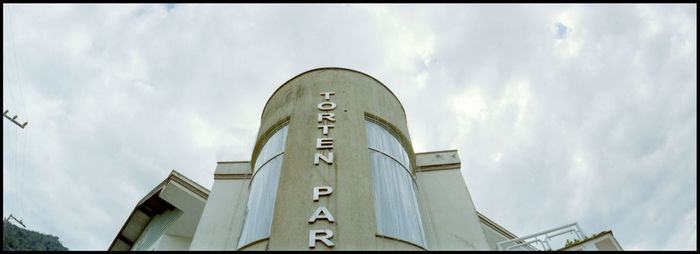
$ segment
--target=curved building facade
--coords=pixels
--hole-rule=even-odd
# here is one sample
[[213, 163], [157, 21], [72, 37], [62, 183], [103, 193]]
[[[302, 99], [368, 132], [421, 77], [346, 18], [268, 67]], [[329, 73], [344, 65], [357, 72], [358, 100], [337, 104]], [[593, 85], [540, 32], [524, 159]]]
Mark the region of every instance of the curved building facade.
[[412, 147], [404, 108], [395, 95], [383, 84], [367, 74], [345, 68], [318, 68], [297, 75], [279, 87], [268, 100], [262, 113], [260, 126], [250, 161], [218, 162], [211, 192], [175, 172], [139, 202], [111, 245], [109, 250], [145, 249], [234, 250], [495, 250], [497, 242], [518, 238], [476, 211], [461, 173], [461, 164], [456, 150], [415, 153]]
[[[285, 132], [286, 142], [275, 142], [283, 146], [279, 151], [284, 157], [274, 166], [280, 169], [278, 179], [257, 180], [259, 173], [254, 171], [251, 184], [251, 198], [256, 191], [267, 192], [266, 196], [275, 206], [264, 207], [252, 201], [248, 202], [246, 217], [238, 248], [243, 249], [264, 245], [269, 249], [347, 249], [339, 243], [355, 249], [381, 249], [384, 245], [409, 249], [425, 248], [425, 238], [417, 202], [414, 170], [415, 156], [410, 143], [403, 107], [393, 93], [377, 80], [360, 72], [337, 68], [323, 68], [302, 73], [284, 84], [272, 95], [263, 111], [259, 133], [252, 159], [254, 169], [266, 161], [268, 156], [265, 149], [278, 134]], [[268, 223], [250, 224], [248, 220], [261, 214], [269, 214]], [[248, 232], [267, 229], [266, 233], [249, 238]], [[264, 185], [266, 189], [257, 189]]]

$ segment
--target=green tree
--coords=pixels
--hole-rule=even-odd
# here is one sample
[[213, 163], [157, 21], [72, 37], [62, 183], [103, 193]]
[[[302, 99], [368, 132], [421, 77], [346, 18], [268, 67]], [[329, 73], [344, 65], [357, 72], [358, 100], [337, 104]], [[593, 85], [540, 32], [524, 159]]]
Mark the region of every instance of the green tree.
[[68, 248], [64, 247], [57, 236], [49, 235], [25, 229], [18, 227], [4, 219], [3, 222], [3, 251], [68, 251]]

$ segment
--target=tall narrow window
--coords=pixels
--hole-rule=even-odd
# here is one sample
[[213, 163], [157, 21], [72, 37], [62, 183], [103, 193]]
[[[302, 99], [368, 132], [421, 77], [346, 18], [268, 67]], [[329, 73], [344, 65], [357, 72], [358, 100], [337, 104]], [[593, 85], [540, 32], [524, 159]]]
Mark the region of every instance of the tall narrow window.
[[250, 192], [247, 205], [245, 219], [237, 249], [254, 242], [269, 237], [271, 226], [282, 163], [287, 136], [288, 126], [285, 124], [272, 133], [259, 153], [254, 165], [254, 170], [250, 185]]
[[366, 118], [366, 128], [374, 194], [374, 200], [378, 234], [413, 243], [425, 248], [425, 239], [416, 196], [415, 184], [408, 155], [403, 145], [390, 129], [372, 119]]

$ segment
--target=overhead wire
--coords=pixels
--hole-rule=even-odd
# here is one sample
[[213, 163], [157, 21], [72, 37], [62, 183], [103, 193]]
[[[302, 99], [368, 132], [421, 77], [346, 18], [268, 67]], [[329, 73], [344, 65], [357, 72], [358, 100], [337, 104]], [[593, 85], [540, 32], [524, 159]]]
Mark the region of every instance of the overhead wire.
[[[10, 163], [11, 170], [15, 171], [17, 176], [20, 178], [16, 185], [16, 194], [15, 196], [22, 216], [26, 215], [26, 210], [24, 204], [25, 186], [26, 172], [26, 156], [27, 138], [28, 134], [25, 128], [22, 134], [23, 138], [23, 142], [20, 143], [19, 135], [20, 129], [13, 128], [16, 143], [14, 147], [15, 149], [10, 148], [12, 159]], [[15, 75], [16, 82], [12, 83], [8, 81], [8, 88], [11, 92], [13, 110], [17, 112], [17, 115], [21, 114], [27, 123], [28, 119], [28, 112], [27, 112], [23, 94], [23, 87], [19, 67], [14, 33], [13, 28], [11, 6], [7, 4], [8, 28], [10, 35], [14, 59]], [[18, 104], [14, 97], [14, 93], [12, 88], [13, 84], [19, 86], [20, 99]], [[10, 77], [5, 67], [4, 69], [9, 81]], [[21, 111], [17, 106], [20, 102], [22, 107]], [[21, 158], [21, 164], [18, 158], [19, 155]], [[4, 56], [2, 61], [5, 62]], [[20, 154], [17, 153], [21, 150]]]
[[[10, 125], [7, 130], [9, 135], [8, 134], [7, 140], [3, 140], [3, 148], [6, 143], [8, 148], [7, 151], [9, 154], [6, 159], [3, 152], [3, 167], [7, 166], [7, 170], [11, 177], [9, 179], [4, 177], [5, 170], [3, 170], [3, 178], [11, 181], [10, 179], [15, 177], [16, 168], [13, 164], [14, 160], [13, 158], [15, 149], [13, 149], [14, 142], [12, 140], [13, 135], [16, 141], [16, 132]], [[3, 82], [3, 94], [8, 94], [4, 91], [9, 91], [9, 101], [6, 101], [3, 97], [3, 103], [5, 107], [2, 111], [13, 109], [15, 104], [14, 93], [12, 88], [10, 85], [11, 81], [7, 69], [10, 66], [6, 62], [5, 54], [3, 54], [3, 62], [4, 80], [7, 79], [7, 82]], [[17, 194], [13, 196], [15, 197], [10, 199], [15, 201], [13, 204], [8, 205], [12, 207], [15, 206], [18, 202]], [[5, 134], [5, 127], [3, 131]], [[4, 122], [2, 126], [5, 126]]]
[[[15, 143], [17, 139], [17, 130], [12, 127], [9, 123], [7, 130], [9, 135], [7, 136], [7, 140], [3, 139], [3, 146], [7, 145], [8, 149], [7, 150], [8, 155], [5, 159], [5, 149], [3, 149], [3, 167], [7, 166], [7, 170], [11, 178], [7, 178], [4, 174], [6, 170], [3, 170], [3, 178], [9, 181], [16, 177], [16, 166], [12, 164], [14, 164], [16, 160], [13, 158], [16, 154], [16, 150]], [[4, 67], [5, 78], [6, 76], [8, 82], [4, 82], [3, 88], [7, 87], [8, 90], [10, 90], [10, 100], [7, 106], [8, 108], [12, 108], [14, 105], [14, 99], [12, 95], [12, 89], [9, 84], [11, 83], [9, 79], [9, 74]], [[20, 202], [19, 201], [17, 195], [13, 195], [15, 197], [10, 200], [14, 200], [14, 203], [9, 205], [13, 207]], [[3, 62], [5, 61], [3, 53]], [[13, 187], [15, 184], [10, 183]], [[4, 122], [2, 126], [5, 126]]]
[[[20, 94], [20, 101], [22, 105], [22, 110], [24, 118], [24, 122], [29, 122], [29, 117], [24, 98], [23, 93], [23, 83], [21, 77], [20, 70], [18, 66], [19, 58], [17, 57], [17, 53], [13, 26], [14, 22], [12, 22], [12, 14], [9, 10], [10, 10], [10, 6], [8, 4], [8, 9], [9, 23], [8, 23], [11, 35], [12, 44], [16, 74], [17, 84], [19, 88]], [[20, 172], [21, 176], [20, 180], [22, 191], [26, 185], [26, 169], [25, 165], [26, 159], [26, 149], [27, 145], [28, 129], [24, 129], [22, 133], [24, 138], [23, 142], [21, 146], [22, 147]], [[23, 200], [20, 203], [22, 212], [26, 215], [26, 210], [24, 204], [25, 203], [23, 198], [26, 193], [24, 192], [19, 192], [23, 195], [19, 197]]]
[[19, 87], [22, 105], [25, 121], [28, 121], [29, 116], [28, 115], [24, 101], [23, 90], [23, 86], [20, 73], [19, 71], [17, 54], [15, 46], [15, 39], [13, 31], [12, 23], [12, 16], [10, 12], [9, 13], [10, 7], [8, 4], [8, 22], [12, 43], [13, 53], [15, 61], [13, 62], [15, 63], [16, 77], [18, 82], [17, 83]]

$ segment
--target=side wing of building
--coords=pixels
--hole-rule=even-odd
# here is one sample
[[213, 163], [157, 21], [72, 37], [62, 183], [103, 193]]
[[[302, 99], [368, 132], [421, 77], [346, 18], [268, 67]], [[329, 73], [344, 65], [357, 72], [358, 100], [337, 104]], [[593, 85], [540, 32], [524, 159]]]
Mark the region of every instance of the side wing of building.
[[158, 185], [141, 200], [137, 204], [107, 250], [185, 250], [189, 248], [210, 191], [173, 170], [168, 177]]

